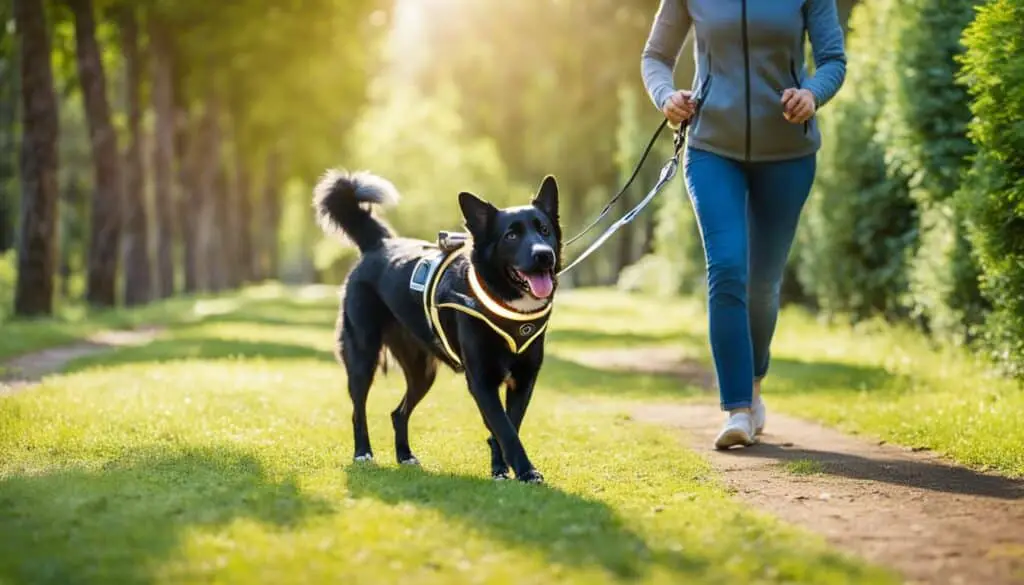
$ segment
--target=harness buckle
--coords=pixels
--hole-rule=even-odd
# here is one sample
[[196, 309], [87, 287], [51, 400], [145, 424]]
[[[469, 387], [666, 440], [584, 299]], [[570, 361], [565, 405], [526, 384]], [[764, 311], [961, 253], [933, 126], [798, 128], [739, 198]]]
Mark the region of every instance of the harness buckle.
[[437, 239], [437, 244], [441, 250], [447, 253], [459, 249], [469, 241], [470, 235], [464, 232], [452, 232], [443, 230], [439, 232]]

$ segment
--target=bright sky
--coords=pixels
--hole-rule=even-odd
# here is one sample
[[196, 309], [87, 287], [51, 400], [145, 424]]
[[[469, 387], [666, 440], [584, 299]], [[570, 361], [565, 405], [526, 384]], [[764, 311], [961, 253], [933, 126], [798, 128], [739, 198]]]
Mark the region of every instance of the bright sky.
[[458, 17], [463, 0], [396, 0], [392, 31], [389, 46], [392, 67], [394, 73], [401, 75], [417, 70], [428, 63], [430, 58], [430, 51], [427, 43], [428, 33], [431, 28], [441, 25], [448, 19]]

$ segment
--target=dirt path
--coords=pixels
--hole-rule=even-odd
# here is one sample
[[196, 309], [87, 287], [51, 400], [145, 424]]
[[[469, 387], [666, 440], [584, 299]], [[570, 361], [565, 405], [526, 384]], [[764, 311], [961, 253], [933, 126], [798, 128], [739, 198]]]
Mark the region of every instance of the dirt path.
[[160, 328], [141, 328], [128, 331], [105, 331], [90, 336], [81, 342], [31, 353], [0, 363], [3, 369], [0, 373], [0, 396], [11, 394], [39, 382], [44, 376], [61, 371], [67, 364], [76, 359], [94, 355], [120, 347], [138, 346], [151, 342], [160, 332]]
[[[706, 456], [739, 498], [786, 521], [822, 534], [836, 547], [900, 571], [911, 584], [1024, 584], [1024, 482], [981, 473], [952, 465], [931, 453], [867, 442], [821, 426], [770, 411], [766, 433], [759, 446], [719, 453], [710, 446], [724, 419], [716, 404], [650, 404], [633, 410], [634, 419], [678, 428], [688, 445]], [[711, 375], [691, 362], [675, 363], [661, 350], [653, 355], [655, 366], [644, 370], [682, 376], [692, 383], [710, 387]], [[616, 356], [609, 349], [578, 357], [581, 362], [610, 369], [622, 364], [648, 363], [648, 350], [630, 349]]]

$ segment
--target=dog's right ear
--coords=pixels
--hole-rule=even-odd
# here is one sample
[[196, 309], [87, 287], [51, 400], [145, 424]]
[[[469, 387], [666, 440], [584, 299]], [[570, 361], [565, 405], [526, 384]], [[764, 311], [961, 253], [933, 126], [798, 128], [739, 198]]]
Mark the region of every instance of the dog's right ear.
[[461, 192], [459, 195], [459, 204], [465, 220], [466, 227], [475, 239], [482, 240], [491, 228], [494, 220], [498, 213], [498, 209], [488, 202], [483, 200], [469, 192]]

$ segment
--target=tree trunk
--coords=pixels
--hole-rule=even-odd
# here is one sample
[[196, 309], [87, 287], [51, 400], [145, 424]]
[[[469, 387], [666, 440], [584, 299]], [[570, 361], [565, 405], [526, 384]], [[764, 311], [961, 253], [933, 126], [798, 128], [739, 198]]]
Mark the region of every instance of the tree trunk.
[[278, 233], [281, 209], [280, 176], [280, 155], [276, 148], [272, 147], [267, 154], [258, 232], [259, 242], [259, 280], [274, 279], [279, 276], [279, 258]]
[[148, 229], [144, 170], [142, 154], [143, 132], [141, 122], [143, 114], [140, 96], [142, 77], [142, 65], [138, 37], [138, 20], [135, 8], [129, 4], [120, 11], [121, 44], [125, 66], [125, 84], [129, 140], [124, 159], [124, 198], [123, 215], [124, 303], [130, 306], [145, 304], [153, 298], [153, 276], [149, 250], [149, 233]]
[[[18, 82], [16, 42], [7, 26], [2, 26], [0, 30], [0, 255], [14, 246], [16, 225], [15, 187], [17, 176], [18, 154], [17, 127], [18, 105]], [[10, 6], [6, 4], [0, 11], [0, 18], [5, 22], [11, 19]]]
[[50, 58], [51, 50], [47, 32], [42, 0], [14, 0], [14, 11], [17, 33], [20, 40], [20, 57], [23, 141], [21, 159], [22, 200], [21, 205], [21, 228], [18, 241], [18, 276], [15, 294], [15, 313], [25, 316], [52, 314], [56, 257], [56, 223], [58, 192], [58, 112]]
[[193, 293], [202, 290], [199, 239], [201, 220], [202, 201], [199, 178], [202, 143], [201, 135], [197, 130], [197, 125], [191, 121], [187, 107], [180, 100], [175, 107], [178, 121], [175, 140], [176, 157], [179, 164], [178, 183], [180, 192], [179, 203], [179, 216], [181, 220], [184, 260], [184, 292]]
[[240, 219], [237, 214], [237, 198], [238, 194], [236, 180], [237, 176], [234, 168], [230, 163], [233, 156], [229, 158], [222, 144], [219, 150], [218, 163], [218, 189], [216, 195], [218, 224], [218, 235], [220, 243], [217, 250], [223, 268], [220, 273], [222, 290], [239, 288], [241, 282], [241, 267], [238, 263], [238, 257], [240, 226]]
[[224, 289], [224, 270], [222, 236], [224, 227], [222, 197], [221, 192], [224, 186], [221, 179], [223, 174], [220, 163], [221, 135], [218, 103], [209, 96], [205, 101], [205, 107], [197, 129], [194, 148], [196, 177], [195, 185], [196, 205], [195, 248], [197, 252], [198, 285], [201, 290], [215, 291]]
[[244, 154], [243, 143], [236, 140], [235, 149], [235, 206], [232, 212], [236, 217], [235, 227], [238, 231], [235, 237], [236, 249], [237, 285], [253, 281], [254, 254], [253, 243], [253, 223], [252, 218], [253, 208], [251, 192], [251, 177], [247, 159]]
[[87, 265], [87, 300], [92, 306], [110, 307], [115, 305], [117, 300], [116, 287], [121, 227], [121, 183], [117, 138], [111, 122], [110, 108], [106, 93], [106, 81], [97, 40], [92, 0], [66, 0], [74, 13], [76, 50], [76, 59], [89, 131], [95, 184], [91, 208], [91, 229]]
[[149, 18], [150, 51], [152, 60], [152, 95], [155, 117], [153, 171], [156, 226], [157, 298], [166, 298], [173, 295], [175, 289], [173, 256], [175, 213], [173, 182], [175, 118], [173, 91], [173, 75], [171, 42], [163, 25], [155, 19]]

